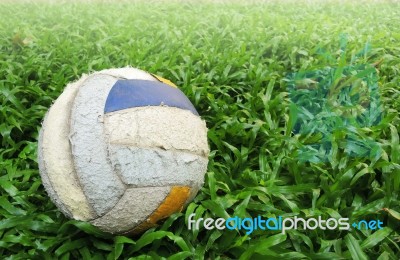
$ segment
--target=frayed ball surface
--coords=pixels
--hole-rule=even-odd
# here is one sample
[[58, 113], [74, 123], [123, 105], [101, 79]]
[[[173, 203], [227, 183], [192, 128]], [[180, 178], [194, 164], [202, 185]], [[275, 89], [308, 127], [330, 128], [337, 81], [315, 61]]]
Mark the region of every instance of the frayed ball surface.
[[207, 140], [207, 127], [188, 98], [171, 82], [135, 68], [108, 69], [94, 73], [68, 85], [47, 113], [41, 129], [38, 148], [40, 173], [47, 192], [58, 208], [68, 217], [89, 222], [107, 232], [115, 234], [123, 234], [138, 233], [156, 225], [157, 222], [180, 210], [192, 200], [202, 185], [207, 168], [209, 151]]

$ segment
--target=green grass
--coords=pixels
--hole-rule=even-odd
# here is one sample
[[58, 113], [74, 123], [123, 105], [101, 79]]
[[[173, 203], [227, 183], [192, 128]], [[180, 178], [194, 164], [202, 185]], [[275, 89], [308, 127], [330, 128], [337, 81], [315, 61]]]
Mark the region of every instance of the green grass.
[[[352, 4], [320, 3], [306, 4], [287, 1], [280, 3], [248, 4], [175, 3], [97, 4], [0, 4], [0, 259], [110, 259], [136, 257], [140, 259], [164, 258], [249, 259], [400, 259], [400, 146], [399, 142], [400, 120], [400, 6], [389, 2]], [[67, 220], [50, 201], [41, 184], [37, 162], [37, 137], [44, 114], [68, 82], [78, 79], [82, 73], [127, 65], [137, 67], [170, 79], [178, 85], [189, 98], [206, 121], [209, 129], [210, 161], [204, 187], [186, 210], [169, 218], [159, 227], [134, 238], [105, 236], [86, 223]], [[379, 61], [377, 81], [383, 113], [380, 123], [354, 130], [349, 127], [338, 129], [329, 141], [331, 146], [328, 161], [311, 162], [298, 160], [302, 145], [318, 141], [318, 135], [296, 134], [292, 131], [297, 114], [291, 110], [287, 78], [293, 73], [351, 66], [351, 57], [363, 50], [367, 43], [372, 47], [357, 60], [358, 64], [372, 64]], [[381, 219], [386, 227], [379, 231], [337, 231], [307, 230], [289, 231], [285, 236], [276, 231], [257, 231], [247, 236], [244, 231], [188, 230], [185, 221], [192, 211], [199, 217], [254, 216], [347, 217], [352, 220]], [[351, 134], [376, 143], [381, 151], [373, 156], [348, 156], [344, 139]], [[348, 36], [345, 55], [339, 47], [343, 34]], [[320, 51], [331, 55], [328, 60]]]

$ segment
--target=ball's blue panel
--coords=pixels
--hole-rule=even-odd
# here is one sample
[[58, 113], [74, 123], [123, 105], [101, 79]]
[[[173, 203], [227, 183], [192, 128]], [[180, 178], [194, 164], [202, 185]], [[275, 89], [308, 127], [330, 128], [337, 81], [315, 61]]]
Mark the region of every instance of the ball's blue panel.
[[178, 89], [163, 83], [159, 82], [144, 80], [118, 80], [114, 85], [108, 95], [104, 109], [104, 113], [112, 112], [129, 108], [147, 106], [157, 106], [164, 105], [189, 110], [195, 115], [199, 115], [198, 113], [188, 98]]

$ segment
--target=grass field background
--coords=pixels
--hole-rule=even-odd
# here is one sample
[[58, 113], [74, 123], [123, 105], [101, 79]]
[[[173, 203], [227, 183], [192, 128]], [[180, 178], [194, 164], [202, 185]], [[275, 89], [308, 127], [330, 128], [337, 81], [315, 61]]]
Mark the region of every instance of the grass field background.
[[[400, 5], [393, 2], [364, 2], [360, 3], [314, 1], [310, 3], [292, 1], [261, 3], [211, 3], [153, 2], [143, 3], [80, 3], [68, 4], [0, 3], [0, 259], [110, 259], [136, 257], [140, 259], [203, 259], [400, 259], [400, 146], [399, 142], [400, 80]], [[174, 81], [189, 98], [209, 127], [210, 161], [204, 187], [187, 209], [170, 217], [160, 226], [137, 237], [107, 236], [85, 223], [66, 219], [49, 199], [41, 184], [37, 162], [37, 140], [44, 114], [68, 83], [91, 71], [128, 65], [152, 72]], [[358, 129], [341, 129], [330, 142], [334, 150], [326, 162], [300, 162], [297, 155], [299, 148], [316, 136], [292, 133], [293, 115], [289, 110], [290, 102], [286, 79], [290, 73], [301, 71], [317, 71], [327, 67], [346, 66], [352, 63], [377, 64], [379, 94], [383, 109], [382, 119], [378, 124]], [[247, 236], [244, 231], [188, 230], [185, 220], [190, 213], [196, 213], [196, 217], [258, 216], [347, 217], [352, 220], [378, 219], [384, 222], [384, 228], [378, 231], [356, 230], [347, 231], [293, 230], [284, 235], [277, 231], [256, 231]], [[382, 151], [371, 157], [348, 156], [342, 140], [351, 132], [376, 142]], [[346, 48], [340, 48], [344, 36], [347, 43]], [[363, 55], [352, 61], [356, 54], [364, 50]]]

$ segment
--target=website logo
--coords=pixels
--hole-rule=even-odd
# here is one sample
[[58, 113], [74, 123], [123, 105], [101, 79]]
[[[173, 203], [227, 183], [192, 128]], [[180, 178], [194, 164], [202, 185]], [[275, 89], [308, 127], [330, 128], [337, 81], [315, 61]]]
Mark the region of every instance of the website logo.
[[326, 230], [350, 230], [352, 227], [361, 230], [375, 230], [383, 228], [383, 222], [379, 220], [361, 220], [350, 224], [349, 218], [338, 218], [340, 219], [332, 218], [324, 219], [320, 216], [316, 218], [313, 217], [305, 219], [300, 217], [285, 217], [279, 216], [276, 218], [264, 218], [261, 216], [254, 218], [242, 218], [235, 216], [227, 219], [221, 218], [214, 219], [212, 218], [204, 218], [194, 219], [195, 215], [193, 212], [188, 218], [188, 230], [199, 230], [201, 226], [208, 230], [216, 229], [221, 230], [227, 229], [230, 230], [245, 230], [247, 235], [251, 234], [256, 230], [265, 230], [280, 231], [284, 234], [289, 230], [313, 230], [317, 229]]

